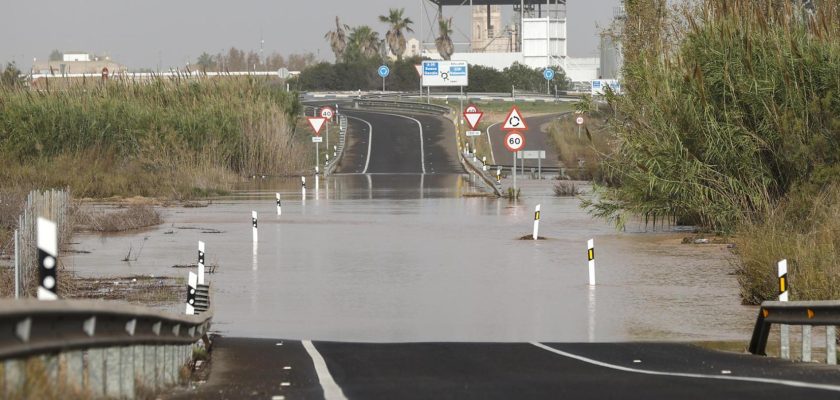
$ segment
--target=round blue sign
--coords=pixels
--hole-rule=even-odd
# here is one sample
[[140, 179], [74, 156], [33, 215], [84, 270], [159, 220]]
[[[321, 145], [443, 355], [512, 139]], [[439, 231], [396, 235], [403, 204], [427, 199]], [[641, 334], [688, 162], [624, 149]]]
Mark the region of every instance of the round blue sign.
[[552, 69], [548, 68], [547, 67], [544, 71], [544, 78], [547, 80], [551, 80], [554, 78], [555, 74], [555, 73]]
[[387, 65], [383, 65], [378, 68], [378, 73], [380, 77], [384, 78], [388, 76], [390, 72], [390, 70], [388, 66]]

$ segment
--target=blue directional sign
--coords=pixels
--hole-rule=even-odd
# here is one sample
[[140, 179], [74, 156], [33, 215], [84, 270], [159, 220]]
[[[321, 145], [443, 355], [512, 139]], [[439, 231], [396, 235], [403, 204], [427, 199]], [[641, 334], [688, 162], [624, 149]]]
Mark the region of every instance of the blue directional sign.
[[380, 77], [385, 78], [390, 74], [390, 70], [388, 66], [387, 65], [383, 65], [378, 68], [378, 73]]
[[550, 68], [546, 68], [544, 71], [544, 78], [549, 81], [553, 79], [555, 75], [555, 72]]

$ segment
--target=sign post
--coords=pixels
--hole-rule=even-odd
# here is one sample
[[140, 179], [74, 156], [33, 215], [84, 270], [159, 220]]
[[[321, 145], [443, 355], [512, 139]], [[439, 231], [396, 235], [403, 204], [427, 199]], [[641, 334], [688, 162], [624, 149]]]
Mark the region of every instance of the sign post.
[[581, 127], [585, 122], [585, 120], [583, 116], [578, 114], [575, 120], [575, 121], [578, 126], [578, 137], [580, 140], [581, 136]]
[[319, 143], [323, 140], [320, 136], [320, 132], [326, 121], [326, 118], [322, 117], [306, 117], [315, 134], [312, 141], [316, 144], [316, 159], [315, 165], [316, 169], [316, 176], [318, 171], [319, 161]]
[[334, 116], [335, 112], [332, 108], [328, 107], [323, 107], [320, 111], [320, 116], [326, 119], [326, 148], [328, 152], [329, 146], [329, 128], [330, 122]]
[[543, 75], [547, 83], [547, 94], [551, 96], [550, 86], [550, 82], [553, 80], [555, 76], [555, 72], [550, 68], [546, 68], [543, 73]]
[[469, 104], [462, 114], [465, 120], [470, 128], [466, 135], [471, 138], [471, 147], [475, 150], [475, 136], [479, 136], [481, 132], [476, 130], [479, 122], [482, 118], [484, 114], [473, 104]]
[[378, 73], [381, 78], [382, 76], [382, 90], [384, 93], [385, 89], [385, 78], [389, 75], [390, 71], [389, 67], [386, 65], [381, 65], [378, 69]]
[[510, 132], [506, 135], [504, 143], [506, 147], [513, 155], [513, 189], [515, 193], [517, 188], [516, 183], [516, 177], [517, 173], [516, 168], [516, 155], [515, 153], [523, 149], [525, 145], [525, 138], [522, 132], [528, 129], [527, 123], [516, 106], [513, 106], [504, 121], [501, 129]]

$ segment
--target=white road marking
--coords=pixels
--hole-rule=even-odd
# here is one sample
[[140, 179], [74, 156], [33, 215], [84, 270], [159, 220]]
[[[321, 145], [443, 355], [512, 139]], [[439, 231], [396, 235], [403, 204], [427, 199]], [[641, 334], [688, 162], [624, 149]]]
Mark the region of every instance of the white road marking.
[[347, 400], [342, 390], [334, 380], [329, 371], [323, 358], [314, 346], [310, 340], [302, 341], [303, 345], [313, 362], [319, 381], [324, 393], [325, 400]]
[[761, 383], [774, 384], [801, 388], [816, 389], [840, 392], [840, 386], [836, 385], [812, 383], [799, 381], [752, 377], [711, 375], [688, 373], [679, 373], [645, 370], [626, 367], [607, 363], [559, 350], [537, 342], [532, 342], [531, 344], [542, 349], [562, 356], [606, 368], [627, 372], [651, 375], [703, 379], [711, 379], [737, 381]]
[[283, 369], [286, 370], [290, 370], [293, 368], [290, 366], [284, 366]]
[[364, 168], [362, 172], [363, 174], [367, 172], [369, 164], [371, 154], [372, 136], [373, 129], [371, 124], [367, 121], [360, 118], [355, 117], [347, 115], [345, 116], [362, 122], [368, 125], [369, 131], [368, 147], [367, 151], [367, 155]]
[[281, 386], [283, 387], [287, 387], [291, 385], [290, 382], [281, 382]]
[[424, 143], [423, 131], [423, 127], [419, 120], [408, 116], [396, 114], [377, 112], [369, 112], [375, 114], [386, 115], [398, 117], [408, 119], [415, 121], [418, 125], [420, 132], [419, 131], [420, 137], [420, 145], [421, 163], [422, 173], [424, 174], [426, 173], [425, 162]]

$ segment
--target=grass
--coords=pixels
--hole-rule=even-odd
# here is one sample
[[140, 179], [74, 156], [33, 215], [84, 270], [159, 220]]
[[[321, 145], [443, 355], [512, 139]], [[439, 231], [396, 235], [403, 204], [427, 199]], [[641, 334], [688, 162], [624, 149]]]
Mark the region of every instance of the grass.
[[120, 209], [112, 210], [91, 209], [77, 210], [75, 214], [75, 230], [82, 230], [100, 232], [120, 232], [153, 226], [161, 224], [163, 220], [160, 214], [153, 206], [137, 204]]
[[266, 80], [228, 77], [223, 79], [207, 79], [188, 81], [170, 81], [161, 79], [140, 83], [112, 79], [106, 84], [80, 84], [57, 90], [33, 91], [26, 89], [0, 89], [0, 186], [29, 188], [67, 186], [79, 197], [144, 196], [183, 199], [198, 196], [204, 193], [228, 190], [240, 177], [261, 174], [279, 175], [292, 173], [305, 165], [304, 150], [307, 142], [294, 140], [292, 119], [296, 119], [300, 106], [294, 93], [286, 93]]
[[562, 164], [566, 169], [566, 173], [572, 180], [592, 180], [599, 181], [603, 179], [601, 167], [601, 161], [605, 155], [612, 153], [614, 145], [611, 143], [614, 139], [601, 114], [592, 114], [587, 117], [586, 126], [579, 129], [574, 116], [566, 116], [552, 123], [549, 128], [549, 137], [555, 148]]
[[[813, 199], [792, 198], [783, 202], [773, 210], [767, 218], [760, 222], [748, 222], [740, 227], [736, 243], [738, 260], [737, 275], [742, 288], [742, 298], [746, 304], [759, 304], [762, 300], [774, 299], [778, 296], [777, 262], [782, 259], [788, 259], [791, 300], [823, 300], [840, 298], [840, 185], [836, 185], [823, 191]], [[807, 208], [802, 207], [802, 203], [809, 204]]]
[[554, 186], [553, 190], [556, 196], [563, 197], [572, 197], [581, 194], [581, 191], [579, 187], [577, 187], [575, 183], [570, 181], [558, 181]]

